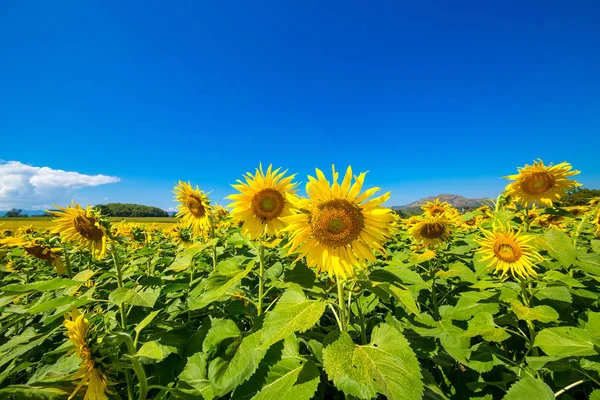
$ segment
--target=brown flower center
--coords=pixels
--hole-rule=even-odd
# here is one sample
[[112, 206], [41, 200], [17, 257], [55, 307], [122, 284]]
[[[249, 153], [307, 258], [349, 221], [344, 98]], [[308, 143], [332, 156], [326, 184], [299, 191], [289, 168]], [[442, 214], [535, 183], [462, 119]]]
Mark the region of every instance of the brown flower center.
[[32, 245], [34, 246], [30, 246], [24, 247], [24, 250], [29, 254], [39, 259], [47, 261], [51, 261], [53, 257], [53, 256], [51, 252], [47, 247], [39, 245]]
[[429, 214], [433, 216], [442, 215], [446, 211], [443, 207], [435, 205], [429, 209]]
[[445, 223], [435, 221], [437, 222], [428, 222], [422, 225], [419, 231], [420, 235], [428, 239], [437, 239], [442, 237], [446, 231]]
[[206, 214], [206, 209], [202, 201], [202, 198], [195, 194], [191, 194], [187, 196], [186, 205], [190, 213], [196, 218], [203, 218]]
[[101, 229], [95, 225], [96, 219], [92, 217], [82, 216], [84, 215], [77, 215], [74, 220], [74, 226], [77, 232], [83, 237], [88, 240], [96, 241], [101, 240], [104, 235]]
[[522, 255], [522, 252], [519, 245], [512, 239], [507, 237], [503, 237], [496, 240], [493, 251], [497, 258], [503, 261], [508, 262], [514, 262], [520, 259]]
[[257, 217], [261, 218], [263, 222], [279, 217], [283, 211], [285, 204], [285, 200], [282, 194], [277, 189], [267, 188], [256, 193], [252, 199], [252, 205], [254, 212]]
[[534, 172], [530, 174], [523, 178], [521, 185], [523, 192], [529, 195], [538, 195], [546, 192], [554, 187], [555, 181], [552, 175], [546, 172]]
[[347, 245], [351, 243], [358, 238], [364, 226], [364, 217], [359, 207], [350, 201], [343, 199], [337, 199], [328, 201], [318, 206], [311, 216], [310, 221], [313, 235], [321, 243], [335, 247], [339, 247]]

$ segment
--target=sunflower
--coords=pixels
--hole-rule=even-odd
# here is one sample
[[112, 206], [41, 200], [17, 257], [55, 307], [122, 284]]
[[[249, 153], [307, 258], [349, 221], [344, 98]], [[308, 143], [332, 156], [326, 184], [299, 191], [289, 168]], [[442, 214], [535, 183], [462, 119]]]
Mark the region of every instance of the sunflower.
[[526, 279], [530, 276], [537, 277], [534, 267], [536, 262], [541, 262], [543, 258], [532, 246], [528, 244], [534, 237], [523, 233], [519, 231], [515, 232], [510, 226], [498, 226], [493, 232], [482, 229], [482, 233], [486, 236], [476, 241], [482, 246], [476, 253], [483, 255], [482, 261], [489, 261], [488, 268], [495, 268], [494, 272], [502, 272], [500, 278], [504, 277], [509, 270], [515, 279], [519, 278]]
[[189, 247], [193, 242], [194, 235], [193, 234], [192, 228], [186, 227], [180, 224], [177, 224], [172, 226], [168, 232], [169, 236], [172, 238], [176, 245], [185, 247]]
[[89, 322], [77, 309], [73, 309], [71, 316], [65, 316], [64, 326], [66, 327], [68, 336], [70, 341], [75, 347], [75, 353], [82, 361], [79, 369], [73, 377], [73, 379], [82, 379], [69, 398], [70, 399], [74, 397], [82, 386], [87, 385], [87, 390], [85, 394], [84, 400], [104, 400], [109, 398], [106, 396], [108, 379], [93, 359], [91, 351], [87, 341], [87, 336], [89, 328]]
[[30, 235], [36, 232], [36, 231], [33, 225], [24, 225], [18, 228], [18, 234], [19, 236]]
[[592, 223], [594, 228], [594, 232], [596, 236], [596, 237], [600, 237], [600, 209], [598, 209], [594, 218], [593, 216]]
[[566, 210], [570, 213], [576, 218], [581, 217], [586, 214], [589, 210], [589, 207], [581, 206], [572, 206], [570, 207], [565, 207], [565, 211]]
[[542, 214], [535, 219], [535, 223], [545, 228], [550, 228], [558, 230], [564, 230], [566, 227], [566, 219], [564, 216], [551, 214]]
[[475, 214], [477, 215], [474, 215], [470, 218], [465, 220], [461, 220], [460, 227], [464, 230], [469, 230], [478, 227], [485, 219], [484, 215], [479, 214]]
[[379, 206], [389, 198], [389, 193], [370, 199], [380, 188], [372, 188], [360, 194], [366, 174], [365, 172], [355, 177], [352, 185], [352, 170], [349, 166], [340, 185], [338, 181], [338, 174], [332, 166], [333, 180], [331, 186], [321, 170], [316, 170], [317, 179], [311, 176], [306, 186], [307, 199], [293, 198], [295, 208], [292, 216], [284, 217], [284, 222], [290, 224], [283, 230], [291, 233], [288, 245], [288, 253], [299, 253], [298, 260], [305, 256], [309, 266], [328, 273], [329, 277], [333, 275], [343, 280], [354, 275], [355, 268], [363, 268], [364, 264], [377, 260], [372, 250], [385, 254], [384, 242], [391, 236], [393, 225], [392, 209]]
[[61, 249], [59, 248], [53, 248], [42, 242], [42, 238], [37, 238], [30, 240], [24, 238], [14, 237], [10, 237], [12, 238], [0, 239], [0, 245], [8, 247], [22, 247], [26, 254], [50, 264], [54, 265], [59, 275], [64, 273], [65, 271], [60, 255]]
[[235, 201], [228, 207], [232, 208], [232, 215], [234, 219], [242, 223], [242, 234], [256, 240], [264, 234], [277, 236], [285, 226], [283, 218], [291, 215], [291, 205], [290, 200], [294, 195], [296, 184], [291, 182], [295, 175], [285, 177], [286, 171], [280, 172], [280, 168], [273, 170], [270, 164], [265, 174], [261, 165], [256, 169], [255, 174], [248, 173], [244, 176], [245, 182], [237, 180], [238, 184], [230, 185], [241, 193], [229, 195], [227, 199]]
[[448, 219], [443, 216], [438, 216], [434, 217], [421, 217], [419, 221], [410, 228], [409, 232], [415, 241], [418, 243], [428, 247], [434, 247], [448, 240], [450, 236], [452, 224]]
[[63, 240], [68, 241], [74, 240], [78, 244], [78, 248], [88, 247], [92, 254], [97, 259], [102, 259], [106, 255], [108, 240], [108, 234], [101, 217], [100, 212], [92, 207], [88, 206], [84, 209], [78, 204], [73, 203], [65, 208], [57, 207], [60, 211], [46, 211], [59, 218], [54, 222], [55, 227], [50, 232], [60, 234]]
[[424, 215], [431, 217], [442, 216], [449, 218], [455, 217], [459, 215], [459, 211], [447, 202], [440, 202], [438, 197], [433, 202], [429, 201], [421, 206]]
[[211, 225], [211, 218], [212, 208], [206, 193], [200, 190], [196, 184], [195, 190], [189, 182], [185, 182], [179, 181], [178, 185], [174, 188], [175, 200], [180, 203], [177, 207], [179, 211], [175, 217], [181, 218], [182, 224], [187, 227], [191, 227], [196, 232], [200, 232], [208, 230]]
[[534, 203], [538, 203], [547, 206], [552, 206], [554, 201], [558, 200], [570, 190], [582, 185], [573, 180], [569, 180], [568, 177], [579, 174], [581, 171], [571, 171], [572, 168], [570, 164], [565, 162], [555, 165], [544, 165], [543, 160], [537, 160], [532, 166], [528, 165], [518, 168], [518, 174], [506, 176], [506, 178], [515, 181], [506, 186], [507, 195], [524, 206]]
[[411, 216], [402, 220], [402, 223], [405, 229], [408, 230], [421, 221], [421, 217], [417, 216]]

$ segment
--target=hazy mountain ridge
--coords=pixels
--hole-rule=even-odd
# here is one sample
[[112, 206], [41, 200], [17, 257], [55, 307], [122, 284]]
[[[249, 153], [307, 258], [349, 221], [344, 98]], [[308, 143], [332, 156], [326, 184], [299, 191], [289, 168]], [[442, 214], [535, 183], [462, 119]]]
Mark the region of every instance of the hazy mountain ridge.
[[447, 202], [454, 207], [459, 209], [464, 208], [475, 208], [480, 206], [484, 204], [490, 204], [491, 200], [488, 198], [467, 198], [463, 196], [452, 194], [439, 194], [439, 195], [422, 198], [414, 202], [405, 205], [399, 206], [392, 206], [392, 209], [398, 210], [407, 209], [413, 209], [418, 208], [428, 202], [432, 202], [436, 199], [439, 199], [440, 202]]

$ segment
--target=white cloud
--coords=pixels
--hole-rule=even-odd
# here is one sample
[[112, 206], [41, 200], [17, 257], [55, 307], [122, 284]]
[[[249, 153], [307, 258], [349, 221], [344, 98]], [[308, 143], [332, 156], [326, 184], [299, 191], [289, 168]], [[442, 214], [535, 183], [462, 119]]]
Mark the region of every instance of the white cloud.
[[171, 212], [175, 212], [179, 211], [177, 209], [173, 207], [170, 207], [168, 208], [164, 211]]
[[30, 209], [38, 209], [51, 208], [53, 203], [58, 204], [65, 204], [71, 201], [73, 193], [79, 189], [111, 183], [119, 182], [120, 178], [112, 176], [100, 175], [87, 175], [71, 171], [57, 170], [47, 167], [38, 167], [27, 165], [17, 161], [0, 162], [0, 210], [5, 210], [13, 208]]

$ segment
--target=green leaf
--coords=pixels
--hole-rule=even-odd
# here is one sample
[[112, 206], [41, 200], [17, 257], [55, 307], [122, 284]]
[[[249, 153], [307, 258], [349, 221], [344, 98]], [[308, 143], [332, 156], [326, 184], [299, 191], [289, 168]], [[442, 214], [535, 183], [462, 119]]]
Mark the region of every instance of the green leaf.
[[162, 360], [171, 354], [177, 352], [176, 347], [164, 345], [155, 340], [148, 342], [144, 343], [141, 348], [137, 351], [136, 355], [140, 357], [146, 357], [146, 358], [158, 361]]
[[302, 400], [310, 400], [314, 394], [320, 381], [320, 373], [316, 365], [311, 361], [307, 361], [300, 357], [299, 353], [298, 342], [293, 335], [285, 339], [284, 350], [281, 359], [270, 368], [261, 390], [251, 399], [256, 400], [287, 399]]
[[468, 323], [468, 329], [464, 334], [467, 336], [472, 337], [480, 335], [485, 340], [491, 342], [501, 342], [509, 338], [510, 334], [506, 332], [505, 328], [501, 328], [495, 324], [493, 316], [489, 313], [484, 312], [476, 315]]
[[273, 310], [267, 313], [261, 331], [261, 338], [260, 345], [266, 348], [292, 334], [298, 332], [303, 332], [313, 327], [319, 320], [325, 310], [326, 304], [323, 300], [307, 300], [300, 288], [291, 288], [286, 290], [277, 303]]
[[589, 400], [600, 400], [600, 389], [594, 389], [596, 390], [592, 391], [589, 397]]
[[84, 284], [86, 282], [80, 281], [76, 281], [68, 279], [62, 278], [57, 278], [47, 281], [38, 282], [27, 284], [14, 284], [5, 286], [1, 289], [6, 292], [16, 293], [41, 292], [60, 289]]
[[244, 338], [241, 342], [235, 340], [221, 355], [210, 362], [208, 369], [208, 377], [210, 382], [213, 387], [213, 392], [216, 397], [222, 396], [234, 389], [248, 379], [256, 370], [260, 362], [265, 355], [266, 351], [260, 344], [260, 331]]
[[[211, 274], [207, 281], [207, 285], [204, 292], [198, 297], [188, 297], [188, 305], [191, 310], [197, 310], [205, 307], [215, 301], [217, 301], [226, 295], [229, 290], [238, 283], [250, 272], [254, 265], [254, 259], [248, 263], [246, 268], [228, 280], [224, 275], [216, 274]], [[219, 284], [213, 286], [213, 282], [209, 285], [211, 279]], [[193, 296], [191, 292], [189, 296]]]
[[409, 400], [422, 398], [423, 388], [422, 376], [417, 358], [404, 337], [399, 331], [390, 325], [384, 323], [374, 328], [370, 344], [361, 346], [355, 345], [348, 333], [342, 332], [337, 340], [323, 350], [325, 370], [338, 389], [349, 395], [364, 399], [370, 399], [379, 393], [391, 400], [398, 399]]
[[139, 306], [153, 308], [160, 294], [160, 287], [148, 287], [138, 286], [135, 290], [133, 289], [123, 287], [115, 289], [114, 291], [109, 294], [109, 299], [113, 304], [118, 305], [125, 303], [135, 306]]
[[5, 398], [4, 395], [8, 394], [8, 398], [14, 399], [53, 400], [53, 399], [60, 400], [67, 398], [72, 393], [72, 387], [68, 386], [69, 382], [63, 382], [63, 384], [59, 386], [59, 382], [54, 382], [48, 383], [44, 386], [40, 383], [32, 384], [11, 385], [4, 388], [0, 389], [0, 398]]
[[178, 255], [171, 265], [170, 265], [163, 271], [171, 271], [180, 272], [188, 269], [193, 263], [193, 258], [201, 251], [207, 247], [206, 244], [193, 244], [184, 251]]
[[202, 347], [203, 352], [210, 354], [211, 352], [215, 351], [220, 343], [226, 339], [238, 337], [241, 333], [234, 321], [226, 319], [215, 319], [211, 321], [211, 326], [203, 342]]
[[381, 283], [373, 282], [373, 286], [381, 288], [391, 295], [399, 301], [405, 306], [407, 310], [414, 314], [419, 315], [420, 311], [416, 302], [410, 291], [403, 289], [392, 284], [386, 283]]
[[546, 300], [559, 301], [568, 303], [572, 303], [572, 296], [567, 287], [561, 286], [546, 286], [538, 290], [534, 297], [540, 300]]
[[552, 256], [560, 262], [566, 268], [575, 263], [577, 252], [574, 246], [573, 246], [571, 238], [563, 232], [555, 229], [548, 229], [543, 236], [537, 236], [534, 242], [537, 247], [548, 252]]
[[566, 357], [595, 355], [594, 345], [592, 341], [592, 334], [583, 329], [572, 327], [557, 327], [555, 328], [547, 328], [540, 331], [537, 335], [535, 339], [534, 345], [541, 348], [548, 356], [553, 357], [557, 356]]
[[544, 305], [536, 306], [533, 308], [529, 308], [516, 301], [511, 302], [511, 308], [519, 320], [530, 321], [535, 321], [535, 320], [546, 323], [559, 320], [559, 314], [552, 307]]
[[546, 400], [554, 400], [555, 396], [551, 388], [542, 381], [531, 377], [527, 377], [516, 382], [517, 383], [512, 384], [507, 393], [503, 398], [503, 400], [521, 400], [525, 399]]
[[479, 292], [464, 292], [459, 299], [451, 316], [451, 319], [456, 320], [467, 320], [480, 313], [486, 312], [492, 314], [492, 315], [498, 312], [499, 307], [497, 303], [480, 303], [481, 300], [485, 300], [493, 295], [493, 293]]
[[206, 400], [212, 400], [214, 397], [212, 386], [211, 386], [207, 376], [207, 362], [205, 354], [198, 352], [188, 358], [185, 368], [179, 376], [179, 381], [176, 389], [196, 398], [201, 397]]
[[583, 254], [578, 256], [578, 261], [577, 263], [578, 267], [584, 271], [596, 276], [600, 276], [600, 254], [594, 253]]
[[74, 297], [68, 296], [61, 296], [48, 301], [42, 302], [33, 306], [26, 311], [30, 314], [35, 314], [39, 313], [56, 308], [66, 305], [70, 305], [78, 300]]
[[138, 335], [145, 327], [149, 325], [152, 321], [160, 312], [160, 310], [158, 310], [152, 312], [145, 317], [140, 323], [138, 323], [134, 330]]

